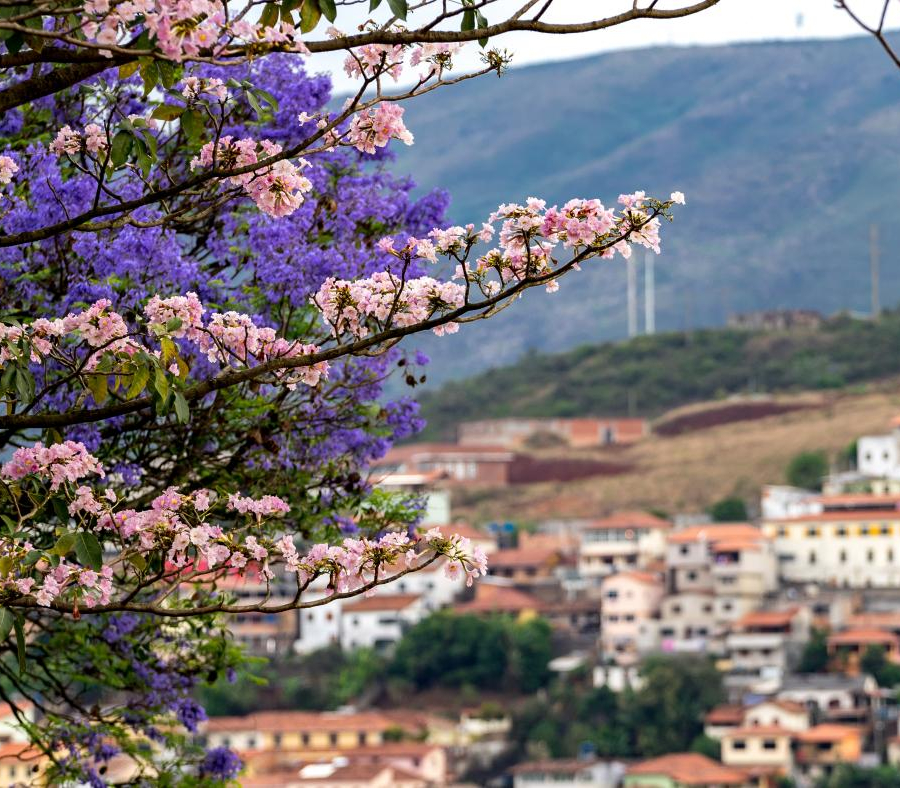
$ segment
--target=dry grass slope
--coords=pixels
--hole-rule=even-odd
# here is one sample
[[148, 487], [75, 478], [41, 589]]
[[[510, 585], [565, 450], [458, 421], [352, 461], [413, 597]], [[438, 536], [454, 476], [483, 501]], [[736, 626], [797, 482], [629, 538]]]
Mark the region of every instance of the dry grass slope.
[[531, 521], [561, 517], [595, 517], [619, 508], [655, 508], [671, 513], [702, 510], [715, 501], [733, 493], [754, 501], [762, 484], [784, 482], [785, 467], [793, 456], [804, 450], [826, 450], [831, 457], [861, 435], [885, 432], [890, 419], [900, 411], [900, 386], [892, 380], [861, 394], [842, 393], [819, 397], [821, 407], [803, 409], [755, 420], [732, 423], [667, 437], [655, 435], [632, 448], [576, 454], [634, 464], [634, 471], [619, 476], [588, 479], [570, 483], [541, 483], [511, 488], [454, 493], [454, 511], [477, 522], [504, 519]]

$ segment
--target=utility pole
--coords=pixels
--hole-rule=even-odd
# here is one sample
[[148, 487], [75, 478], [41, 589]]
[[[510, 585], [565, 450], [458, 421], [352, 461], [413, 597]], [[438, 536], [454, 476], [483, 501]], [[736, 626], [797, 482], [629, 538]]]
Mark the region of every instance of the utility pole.
[[637, 289], [637, 263], [636, 256], [633, 252], [627, 261], [627, 305], [628, 337], [632, 338], [638, 335]]
[[647, 250], [643, 252], [645, 268], [645, 333], [649, 335], [655, 334], [655, 282], [654, 255]]
[[871, 278], [871, 315], [873, 320], [879, 318], [880, 314], [880, 305], [879, 282], [880, 277], [879, 266], [880, 259], [879, 236], [879, 229], [877, 224], [873, 223], [870, 226], [870, 256]]

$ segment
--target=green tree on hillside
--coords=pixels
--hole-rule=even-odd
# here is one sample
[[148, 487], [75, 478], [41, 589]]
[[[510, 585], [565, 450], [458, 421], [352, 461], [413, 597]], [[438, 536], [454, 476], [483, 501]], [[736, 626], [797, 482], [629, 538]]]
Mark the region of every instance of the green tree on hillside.
[[743, 499], [737, 496], [731, 496], [722, 499], [713, 504], [709, 509], [709, 513], [714, 522], [746, 522], [748, 518], [748, 514], [746, 505]]
[[786, 471], [786, 477], [789, 484], [801, 488], [813, 490], [821, 490], [823, 478], [827, 475], [829, 468], [827, 456], [823, 451], [807, 451], [797, 454], [790, 462]]

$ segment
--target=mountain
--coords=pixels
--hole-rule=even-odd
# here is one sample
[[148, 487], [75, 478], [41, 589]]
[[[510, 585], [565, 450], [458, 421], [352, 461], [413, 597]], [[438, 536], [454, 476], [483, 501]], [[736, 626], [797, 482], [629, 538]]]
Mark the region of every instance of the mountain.
[[[664, 196], [677, 189], [687, 194], [687, 203], [664, 229], [663, 253], [656, 263], [658, 330], [721, 325], [730, 312], [799, 307], [829, 312], [869, 309], [869, 224], [880, 225], [882, 302], [900, 301], [900, 267], [890, 252], [900, 244], [900, 222], [894, 221], [900, 192], [900, 160], [896, 148], [900, 123], [900, 73], [870, 38], [853, 38], [835, 41], [774, 43], [617, 52], [573, 61], [512, 69], [500, 79], [488, 76], [429, 94], [407, 104], [407, 125], [416, 133], [416, 145], [398, 151], [397, 170], [410, 172], [422, 188], [445, 187], [453, 196], [452, 219], [479, 223], [497, 204], [536, 195], [558, 203], [573, 196], [598, 197], [612, 204], [619, 193], [638, 189]], [[532, 292], [506, 313], [449, 337], [417, 340], [433, 358], [431, 381], [452, 379], [519, 358], [528, 351], [560, 351], [582, 343], [623, 337], [626, 329], [624, 264], [620, 260], [594, 263], [563, 281], [559, 293]]]
[[465, 380], [449, 382], [436, 391], [426, 392], [419, 398], [428, 426], [419, 439], [451, 439], [459, 421], [503, 416], [535, 416], [552, 417], [640, 415], [654, 417], [679, 406], [749, 392], [787, 392], [838, 389], [896, 375], [900, 370], [900, 312], [891, 310], [875, 321], [839, 316], [825, 321], [821, 326], [779, 331], [745, 331], [733, 329], [703, 329], [690, 332], [670, 332], [619, 342], [583, 346], [569, 352], [553, 354], [530, 354], [513, 365], [497, 368]]

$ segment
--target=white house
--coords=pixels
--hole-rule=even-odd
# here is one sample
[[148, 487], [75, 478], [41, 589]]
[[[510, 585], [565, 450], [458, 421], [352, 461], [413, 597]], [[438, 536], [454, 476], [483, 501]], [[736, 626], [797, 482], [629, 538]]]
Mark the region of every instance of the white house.
[[666, 535], [671, 528], [671, 523], [649, 513], [637, 511], [625, 511], [589, 523], [582, 529], [578, 560], [579, 574], [583, 577], [602, 577], [615, 571], [642, 568], [664, 557], [666, 546]]
[[422, 619], [428, 612], [424, 605], [422, 596], [415, 594], [377, 594], [371, 597], [358, 597], [345, 602], [342, 607], [340, 642], [343, 649], [350, 650], [357, 648], [373, 648], [381, 650], [389, 647], [399, 641], [407, 629]]
[[619, 786], [626, 770], [625, 764], [619, 761], [603, 761], [583, 759], [556, 759], [528, 762], [516, 765], [509, 771], [513, 778], [513, 788], [540, 788], [544, 786], [560, 786], [571, 785], [580, 788], [615, 788]]

